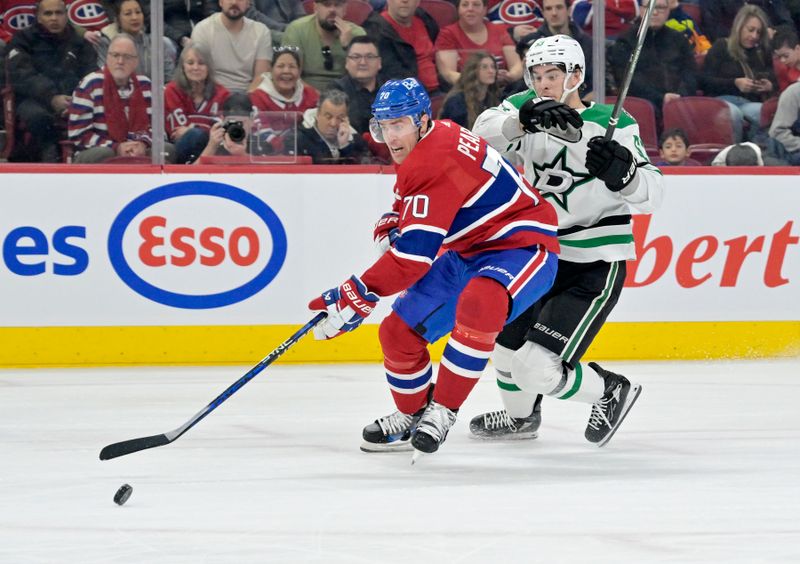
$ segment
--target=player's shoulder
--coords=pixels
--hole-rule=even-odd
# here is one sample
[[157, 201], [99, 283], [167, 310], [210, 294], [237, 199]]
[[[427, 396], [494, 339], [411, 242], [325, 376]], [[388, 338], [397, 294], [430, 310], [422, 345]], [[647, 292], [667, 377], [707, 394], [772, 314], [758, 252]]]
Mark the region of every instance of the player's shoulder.
[[538, 97], [535, 91], [531, 89], [530, 89], [514, 94], [508, 97], [504, 100], [502, 105], [508, 107], [518, 110], [522, 107], [523, 104], [529, 100]]
[[[592, 103], [591, 106], [584, 110], [581, 114], [583, 121], [595, 123], [605, 129], [608, 128], [609, 123], [614, 107], [612, 104], [604, 104]], [[617, 125], [617, 129], [623, 129], [637, 124], [636, 120], [623, 108], [619, 116], [619, 120]]]

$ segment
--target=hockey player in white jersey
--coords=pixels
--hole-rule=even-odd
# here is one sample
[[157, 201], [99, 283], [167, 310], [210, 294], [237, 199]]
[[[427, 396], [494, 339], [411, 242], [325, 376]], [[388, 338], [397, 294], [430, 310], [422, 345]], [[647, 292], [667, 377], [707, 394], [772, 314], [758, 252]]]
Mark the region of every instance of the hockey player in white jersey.
[[584, 78], [585, 59], [579, 43], [566, 35], [557, 35], [536, 40], [525, 56], [525, 80], [529, 90], [509, 97], [498, 107], [488, 109], [478, 117], [473, 130], [503, 154], [523, 164], [525, 177], [557, 208], [561, 251], [555, 284], [544, 297], [499, 334], [493, 360], [505, 409], [476, 416], [469, 425], [473, 437], [489, 439], [536, 438], [541, 418], [541, 394], [593, 404], [584, 437], [601, 447], [609, 441], [640, 393], [642, 387], [623, 376], [580, 360], [619, 299], [626, 273], [626, 260], [635, 258], [630, 212], [652, 213], [661, 203], [664, 187], [661, 172], [650, 163], [640, 139], [638, 125], [628, 113], [622, 111], [612, 140], [603, 139], [614, 106], [582, 102], [577, 92]]

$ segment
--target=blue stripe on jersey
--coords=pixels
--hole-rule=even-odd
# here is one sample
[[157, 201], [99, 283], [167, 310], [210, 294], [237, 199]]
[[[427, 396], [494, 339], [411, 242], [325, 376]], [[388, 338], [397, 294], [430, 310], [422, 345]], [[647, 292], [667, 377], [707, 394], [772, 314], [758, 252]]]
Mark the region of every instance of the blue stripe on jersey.
[[432, 366], [423, 375], [411, 380], [404, 380], [396, 378], [387, 373], [386, 372], [387, 381], [391, 386], [402, 389], [415, 389], [425, 384], [432, 379]]
[[448, 233], [448, 237], [477, 222], [483, 217], [500, 206], [508, 203], [519, 188], [516, 182], [506, 170], [502, 169], [489, 187], [479, 199], [468, 208], [461, 208], [455, 217]]
[[500, 237], [497, 237], [497, 240], [501, 240], [509, 237], [519, 232], [526, 231], [530, 231], [554, 237], [557, 236], [557, 229], [546, 229], [542, 227], [538, 227], [530, 225], [522, 225], [517, 227], [516, 227], [509, 230]]
[[435, 258], [444, 239], [444, 235], [419, 229], [414, 229], [403, 232], [401, 237], [395, 242], [395, 248], [400, 252], [406, 254], [426, 257], [432, 260]]
[[482, 371], [488, 363], [488, 358], [477, 358], [461, 352], [457, 350], [448, 343], [443, 353], [443, 357], [450, 361], [453, 364], [468, 371]]

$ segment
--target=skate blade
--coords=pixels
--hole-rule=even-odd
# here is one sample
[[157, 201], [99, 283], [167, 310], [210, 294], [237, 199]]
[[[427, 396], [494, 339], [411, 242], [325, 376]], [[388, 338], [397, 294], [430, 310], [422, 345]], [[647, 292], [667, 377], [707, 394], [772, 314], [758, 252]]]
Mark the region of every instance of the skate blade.
[[533, 432], [531, 433], [517, 433], [498, 436], [482, 435], [478, 435], [471, 433], [469, 434], [469, 438], [479, 441], [508, 441], [531, 440], [538, 438], [538, 432]]
[[376, 444], [367, 442], [363, 442], [359, 449], [362, 451], [368, 453], [406, 452], [410, 452], [413, 448], [409, 441], [405, 441], [401, 442], [397, 441], [397, 442], [385, 444]]
[[421, 458], [428, 453], [425, 453], [419, 450], [413, 448], [413, 452], [411, 460], [411, 464], [412, 466]]
[[641, 393], [642, 389], [642, 385], [633, 385], [629, 391], [623, 411], [616, 425], [606, 437], [601, 441], [597, 443], [598, 448], [605, 446], [611, 439], [621, 425], [630, 409], [636, 401]]

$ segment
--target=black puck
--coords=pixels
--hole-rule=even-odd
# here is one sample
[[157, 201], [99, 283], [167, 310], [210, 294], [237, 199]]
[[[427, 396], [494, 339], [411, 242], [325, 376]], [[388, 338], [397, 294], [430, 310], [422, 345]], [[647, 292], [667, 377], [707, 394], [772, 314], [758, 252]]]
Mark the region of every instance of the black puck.
[[132, 487], [128, 484], [123, 484], [117, 491], [113, 499], [116, 504], [122, 506], [130, 498], [132, 491]]

